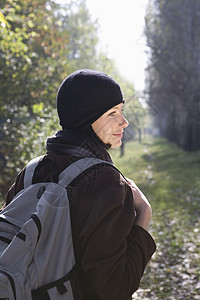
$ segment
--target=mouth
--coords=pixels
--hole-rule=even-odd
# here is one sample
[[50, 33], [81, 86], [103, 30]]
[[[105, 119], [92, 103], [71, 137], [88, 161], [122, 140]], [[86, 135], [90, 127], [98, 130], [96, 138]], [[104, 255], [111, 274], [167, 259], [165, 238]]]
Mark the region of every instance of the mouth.
[[123, 133], [117, 133], [113, 134], [114, 136], [122, 138], [123, 137]]

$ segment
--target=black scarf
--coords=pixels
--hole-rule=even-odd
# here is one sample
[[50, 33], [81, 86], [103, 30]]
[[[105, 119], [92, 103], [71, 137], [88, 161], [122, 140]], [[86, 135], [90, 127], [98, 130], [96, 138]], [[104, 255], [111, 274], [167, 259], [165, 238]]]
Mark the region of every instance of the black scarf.
[[81, 158], [86, 157], [96, 157], [107, 161], [112, 163], [112, 160], [107, 150], [108, 148], [98, 137], [94, 132], [85, 132], [70, 130], [60, 130], [53, 136], [47, 139], [46, 145], [47, 153], [52, 152], [62, 154], [66, 154]]

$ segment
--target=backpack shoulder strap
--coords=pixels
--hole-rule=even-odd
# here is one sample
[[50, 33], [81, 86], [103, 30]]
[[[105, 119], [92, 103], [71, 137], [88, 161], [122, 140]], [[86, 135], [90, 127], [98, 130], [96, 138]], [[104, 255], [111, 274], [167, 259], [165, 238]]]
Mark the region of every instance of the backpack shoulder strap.
[[35, 169], [40, 161], [44, 158], [45, 155], [44, 155], [37, 157], [31, 160], [27, 165], [25, 170], [24, 181], [24, 188], [25, 188], [32, 184], [32, 180]]
[[59, 176], [59, 180], [58, 183], [66, 187], [80, 174], [89, 168], [95, 165], [100, 164], [107, 164], [112, 166], [114, 165], [106, 161], [92, 157], [88, 158], [83, 158], [76, 161], [62, 171]]

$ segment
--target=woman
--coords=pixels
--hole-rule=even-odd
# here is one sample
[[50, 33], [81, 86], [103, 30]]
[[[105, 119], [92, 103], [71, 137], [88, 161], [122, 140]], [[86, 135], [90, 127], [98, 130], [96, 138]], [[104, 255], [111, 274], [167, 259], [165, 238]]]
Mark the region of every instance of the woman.
[[[155, 243], [147, 230], [151, 217], [151, 207], [144, 195], [132, 181], [126, 178], [115, 168], [110, 165], [106, 164], [91, 167], [76, 179], [72, 183], [68, 189], [70, 204], [72, 229], [75, 255], [78, 268], [78, 272], [72, 279], [72, 287], [76, 300], [95, 300], [100, 299], [107, 300], [129, 300], [138, 287], [145, 268], [155, 250]], [[57, 108], [62, 130], [58, 131], [55, 136], [47, 139], [47, 154], [42, 162], [40, 170], [34, 175], [33, 182], [37, 182], [43, 180], [51, 174], [51, 179], [56, 180], [60, 172], [74, 161], [84, 157], [96, 157], [113, 163], [107, 149], [120, 147], [124, 129], [129, 125], [122, 113], [124, 102], [121, 90], [116, 81], [104, 73], [87, 69], [83, 69], [73, 73], [64, 80], [59, 89], [57, 97]], [[15, 194], [23, 188], [24, 169], [18, 176], [16, 182], [9, 191], [7, 199], [7, 204], [12, 200]]]

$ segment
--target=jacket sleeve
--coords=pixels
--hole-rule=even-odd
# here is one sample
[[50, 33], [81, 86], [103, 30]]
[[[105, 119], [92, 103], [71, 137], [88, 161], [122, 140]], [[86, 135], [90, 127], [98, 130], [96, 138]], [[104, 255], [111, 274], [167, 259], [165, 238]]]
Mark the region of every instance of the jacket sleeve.
[[20, 172], [17, 176], [16, 180], [13, 184], [8, 191], [5, 204], [3, 206], [1, 209], [2, 209], [11, 202], [14, 197], [18, 192], [22, 190], [24, 186], [23, 187], [24, 178], [25, 168], [20, 171]]
[[111, 300], [109, 299], [122, 300], [128, 299], [138, 289], [141, 277], [148, 262], [155, 251], [155, 243], [150, 234], [141, 227], [134, 225], [135, 215], [133, 196], [130, 188], [121, 175], [117, 172], [107, 168], [107, 170], [97, 176], [93, 184], [93, 188], [90, 192], [90, 200], [92, 204], [86, 221], [81, 232], [82, 250], [82, 263], [83, 277], [85, 282], [84, 286], [92, 288], [98, 299]]

